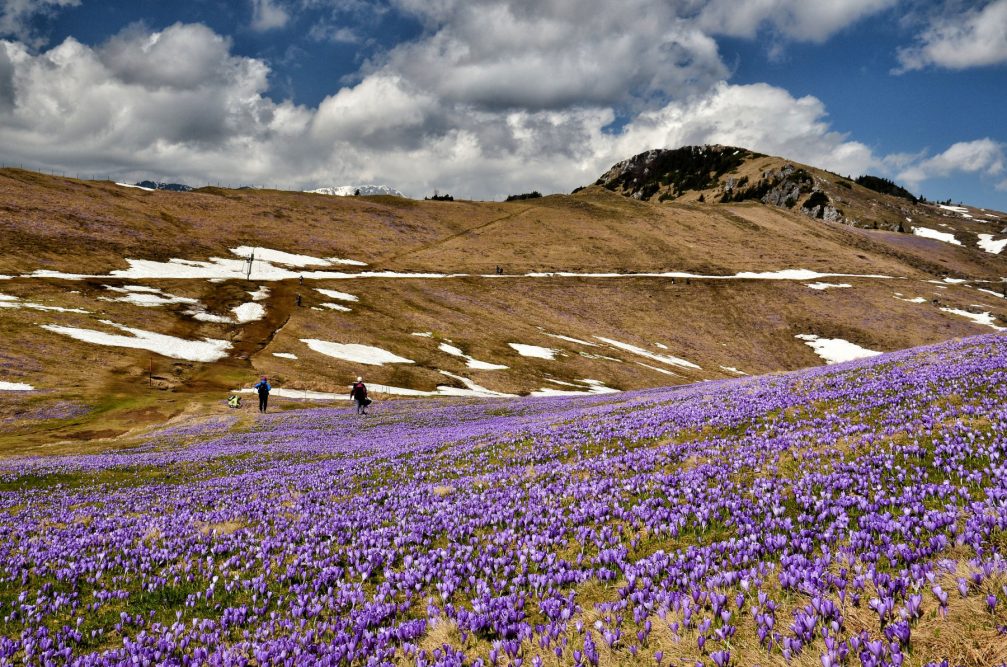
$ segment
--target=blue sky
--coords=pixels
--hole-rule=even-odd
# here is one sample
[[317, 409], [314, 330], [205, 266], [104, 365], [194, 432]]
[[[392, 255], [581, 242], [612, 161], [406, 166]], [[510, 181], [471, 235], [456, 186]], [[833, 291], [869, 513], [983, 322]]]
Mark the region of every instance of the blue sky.
[[855, 176], [864, 172], [886, 176], [931, 199], [945, 198], [1007, 211], [1007, 133], [1001, 120], [1007, 104], [1007, 0], [923, 2], [919, 0], [429, 0], [201, 0], [155, 1], [3, 0], [0, 23], [0, 160], [41, 168], [124, 179], [146, 178], [301, 188], [379, 182], [420, 198], [436, 189], [463, 197], [493, 199], [523, 191], [565, 192], [594, 180], [613, 163], [643, 150], [694, 143], [732, 143]]

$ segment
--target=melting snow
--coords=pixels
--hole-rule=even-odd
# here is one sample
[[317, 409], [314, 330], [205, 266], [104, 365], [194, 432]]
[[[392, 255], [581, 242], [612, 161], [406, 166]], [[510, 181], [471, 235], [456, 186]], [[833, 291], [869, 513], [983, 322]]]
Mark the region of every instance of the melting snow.
[[309, 348], [324, 355], [343, 360], [368, 365], [383, 365], [387, 363], [415, 363], [411, 360], [397, 355], [377, 347], [359, 344], [344, 344], [315, 339], [301, 339]]
[[429, 331], [427, 332], [414, 332], [410, 334], [413, 336], [432, 338], [433, 336], [433, 332]]
[[236, 248], [231, 248], [230, 252], [238, 257], [247, 258], [252, 257], [256, 260], [296, 267], [313, 266], [328, 266], [332, 264], [330, 260], [304, 255], [294, 254], [271, 249], [258, 247], [241, 246]]
[[253, 301], [260, 301], [264, 300], [268, 298], [270, 294], [270, 289], [262, 285], [257, 291], [253, 292], [248, 292]]
[[996, 330], [1004, 330], [1006, 329], [995, 324], [996, 318], [988, 312], [978, 313], [973, 313], [968, 311], [957, 309], [942, 307], [942, 311], [954, 314], [971, 320], [975, 323], [981, 325], [988, 326]]
[[334, 299], [355, 302], [359, 301], [358, 297], [355, 295], [334, 290], [317, 288], [315, 290], [323, 295]]
[[352, 312], [351, 308], [338, 304], [327, 302], [321, 304], [321, 306], [334, 310], [342, 312]]
[[612, 346], [652, 360], [681, 367], [687, 368], [700, 369], [700, 366], [683, 359], [668, 355], [655, 354], [633, 345], [611, 339], [598, 336], [593, 337]]
[[292, 360], [296, 360], [299, 358], [295, 354], [291, 353], [281, 352], [277, 352], [279, 353], [273, 352], [273, 356], [286, 359]]
[[0, 308], [15, 309], [25, 308], [34, 310], [43, 311], [71, 313], [88, 314], [90, 311], [74, 308], [68, 308], [53, 306], [48, 306], [20, 300], [20, 298], [10, 295], [0, 294]]
[[1005, 298], [1004, 293], [998, 292], [992, 290], [981, 288], [976, 288], [978, 291], [986, 293], [994, 296], [1000, 298]]
[[1007, 244], [1007, 238], [997, 240], [993, 241], [993, 236], [989, 234], [978, 234], [979, 240], [977, 243], [979, 247], [988, 253], [995, 254], [1000, 254]]
[[900, 294], [896, 294], [895, 298], [906, 302], [913, 303], [923, 303], [927, 302], [927, 299], [923, 297], [905, 298]]
[[940, 208], [946, 210], [962, 214], [968, 214], [968, 209], [964, 207], [959, 206], [945, 205], [939, 205]]
[[122, 187], [143, 190], [141, 191], [153, 192], [154, 189], [141, 186], [133, 184], [130, 184], [122, 182], [116, 182], [115, 185]]
[[215, 323], [229, 324], [233, 324], [235, 323], [233, 319], [227, 316], [217, 315], [201, 310], [190, 310], [185, 313], [199, 321]]
[[551, 337], [569, 342], [575, 343], [587, 346], [598, 347], [598, 345], [592, 342], [586, 341], [571, 337], [562, 335], [554, 334], [545, 334]]
[[81, 328], [55, 325], [40, 325], [44, 329], [82, 341], [100, 345], [148, 350], [155, 353], [172, 358], [201, 362], [214, 362], [226, 356], [231, 345], [227, 340], [205, 339], [201, 341], [193, 341], [128, 327], [106, 320], [100, 322], [132, 334], [128, 336]]
[[648, 364], [641, 362], [634, 362], [641, 366], [660, 373], [671, 376], [678, 377], [682, 377], [678, 375], [678, 374], [666, 369], [652, 366]]
[[559, 390], [551, 388], [542, 388], [536, 391], [531, 392], [530, 395], [534, 397], [545, 397], [574, 396], [592, 394], [603, 394], [618, 393], [619, 390], [605, 386], [601, 381], [586, 378], [578, 381], [586, 385], [585, 390]]
[[100, 299], [115, 302], [123, 302], [144, 307], [154, 307], [178, 303], [197, 304], [198, 300], [191, 298], [181, 297], [164, 292], [159, 289], [143, 286], [129, 286], [119, 287], [104, 285], [105, 289], [114, 292], [124, 294], [124, 296], [115, 298], [99, 297]]
[[822, 338], [812, 334], [799, 334], [794, 337], [802, 340], [815, 351], [815, 353], [829, 364], [839, 363], [856, 359], [872, 357], [883, 353], [867, 349], [845, 340]]
[[259, 320], [265, 317], [265, 309], [261, 304], [253, 302], [248, 302], [231, 309], [234, 313], [238, 323], [246, 323]]
[[956, 239], [952, 233], [941, 232], [930, 228], [922, 227], [912, 227], [913, 234], [922, 237], [936, 240], [955, 245], [962, 245], [961, 242]]
[[34, 389], [33, 385], [22, 383], [16, 383], [0, 381], [0, 391], [33, 391]]
[[442, 395], [465, 396], [513, 397], [515, 395], [493, 391], [479, 385], [468, 378], [450, 373], [446, 371], [440, 370], [441, 374], [459, 381], [465, 385], [466, 389], [462, 390], [457, 388], [442, 385], [437, 387], [438, 393]]
[[[328, 271], [297, 272], [275, 265], [259, 257], [262, 249], [257, 249], [250, 273], [248, 260], [212, 257], [207, 261], [171, 259], [166, 262], [147, 260], [125, 259], [130, 268], [113, 270], [105, 276], [67, 273], [48, 270], [37, 270], [23, 277], [47, 278], [77, 280], [89, 278], [162, 279], [203, 279], [214, 280], [245, 279], [272, 281], [299, 278], [317, 280], [340, 280], [370, 278], [385, 279], [417, 279], [486, 278], [673, 278], [691, 278], [717, 280], [749, 279], [776, 280], [812, 280], [835, 277], [890, 279], [891, 276], [875, 274], [820, 273], [804, 269], [789, 269], [767, 272], [742, 272], [732, 275], [708, 275], [683, 272], [629, 273], [602, 273], [550, 272], [501, 275], [489, 274], [445, 273], [413, 273], [386, 271], [351, 273]], [[359, 264], [351, 260], [306, 258], [329, 263]], [[273, 251], [289, 257], [304, 257], [278, 251]]]
[[515, 343], [508, 343], [508, 345], [516, 351], [520, 355], [525, 357], [546, 359], [554, 361], [557, 350], [539, 346]]
[[748, 374], [738, 369], [733, 367], [729, 367], [721, 365], [720, 368], [723, 370], [740, 375], [746, 375]]
[[504, 365], [495, 364], [478, 360], [466, 354], [458, 347], [446, 343], [442, 343], [438, 346], [440, 350], [454, 356], [460, 357], [465, 359], [469, 368], [477, 370], [498, 370], [507, 369], [508, 367]]
[[852, 284], [846, 283], [836, 283], [816, 282], [814, 283], [807, 283], [806, 286], [812, 289], [817, 290], [825, 290], [831, 288], [850, 288]]

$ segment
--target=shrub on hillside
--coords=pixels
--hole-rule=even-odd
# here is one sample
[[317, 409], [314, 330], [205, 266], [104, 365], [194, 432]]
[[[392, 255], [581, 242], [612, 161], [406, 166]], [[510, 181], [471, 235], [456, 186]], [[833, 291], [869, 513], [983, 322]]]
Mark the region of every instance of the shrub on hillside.
[[862, 175], [857, 178], [855, 182], [860, 185], [874, 191], [881, 193], [906, 199], [914, 203], [918, 203], [918, 198], [913, 195], [907, 190], [888, 179], [869, 175]]
[[533, 192], [514, 195], [508, 195], [505, 201], [507, 202], [525, 200], [539, 198], [543, 197], [541, 193], [537, 191], [531, 191]]

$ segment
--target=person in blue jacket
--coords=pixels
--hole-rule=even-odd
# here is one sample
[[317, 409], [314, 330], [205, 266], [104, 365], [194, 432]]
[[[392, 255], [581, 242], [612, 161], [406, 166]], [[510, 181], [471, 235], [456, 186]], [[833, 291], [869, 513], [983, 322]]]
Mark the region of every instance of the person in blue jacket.
[[271, 387], [268, 381], [268, 376], [262, 376], [261, 380], [252, 387], [257, 390], [259, 398], [259, 410], [261, 413], [265, 413], [267, 409], [268, 398]]

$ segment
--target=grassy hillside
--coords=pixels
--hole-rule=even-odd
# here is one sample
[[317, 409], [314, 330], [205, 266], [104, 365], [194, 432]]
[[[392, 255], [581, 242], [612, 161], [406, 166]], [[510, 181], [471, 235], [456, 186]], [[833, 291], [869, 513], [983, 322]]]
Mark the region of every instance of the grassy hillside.
[[[119, 439], [172, 419], [219, 410], [229, 390], [249, 385], [263, 372], [293, 397], [275, 396], [276, 408], [303, 406], [306, 391], [343, 395], [352, 379], [363, 374], [384, 399], [414, 392], [446, 394], [516, 394], [626, 390], [798, 368], [825, 363], [812, 345], [853, 345], [865, 355], [992, 331], [1007, 320], [1000, 276], [1007, 275], [995, 213], [922, 206], [910, 211], [925, 236], [814, 218], [793, 207], [767, 205], [756, 199], [721, 204], [715, 193], [729, 180], [781, 169], [785, 161], [746, 152], [712, 176], [704, 203], [692, 189], [664, 202], [637, 200], [595, 185], [578, 192], [504, 203], [414, 201], [396, 197], [341, 197], [265, 190], [146, 191], [14, 170], [0, 170], [0, 296], [0, 383], [32, 385], [33, 392], [0, 391], [0, 419], [11, 420], [0, 436], [0, 452], [45, 452], [114, 446]], [[848, 195], [862, 210], [876, 210], [879, 228], [896, 209], [893, 199], [853, 184]], [[331, 355], [332, 345], [376, 348], [408, 361], [373, 365]], [[249, 278], [241, 253], [258, 252]], [[215, 361], [200, 355], [213, 346], [225, 349]], [[70, 334], [110, 341], [114, 346], [76, 339]], [[257, 319], [237, 316], [262, 307]], [[810, 171], [817, 185], [826, 172]]]
[[0, 653], [5, 661], [271, 662], [285, 658], [339, 664], [658, 665], [937, 665], [993, 666], [1007, 661], [1007, 570], [1005, 563], [1007, 348], [1004, 337], [991, 334], [828, 368], [587, 398], [517, 399], [473, 402], [405, 401], [380, 406], [367, 419], [334, 408], [268, 415], [250, 421], [233, 414], [180, 422], [134, 440], [132, 448], [95, 455], [8, 459], [0, 467], [0, 609]]

